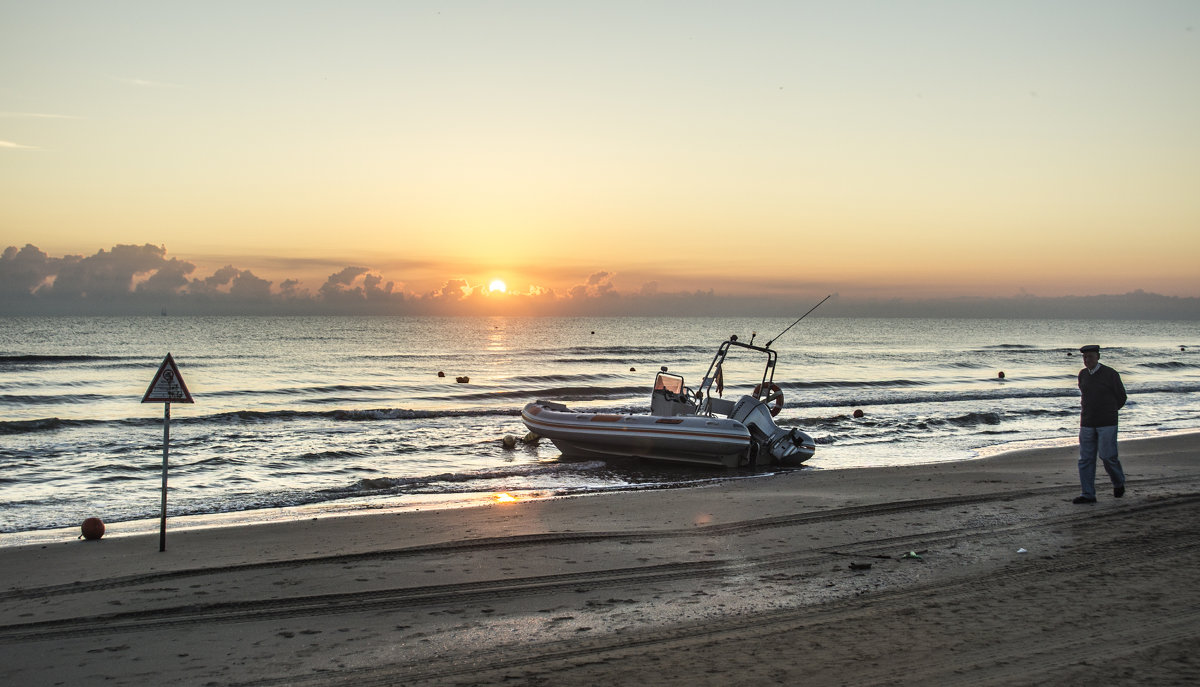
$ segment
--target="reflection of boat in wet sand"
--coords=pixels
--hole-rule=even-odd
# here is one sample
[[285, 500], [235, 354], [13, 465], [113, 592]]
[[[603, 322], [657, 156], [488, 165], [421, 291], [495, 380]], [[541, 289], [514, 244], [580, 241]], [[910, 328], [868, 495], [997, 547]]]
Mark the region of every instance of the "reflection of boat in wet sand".
[[[777, 355], [770, 347], [742, 343], [734, 336], [722, 343], [696, 392], [685, 386], [684, 377], [667, 372], [666, 366], [656, 374], [649, 415], [598, 413], [572, 410], [560, 403], [541, 400], [525, 405], [521, 419], [530, 430], [551, 440], [565, 455], [581, 457], [623, 456], [734, 467], [772, 465], [797, 466], [812, 456], [816, 448], [812, 437], [797, 428], [779, 428], [773, 420], [783, 406], [783, 392], [773, 381]], [[766, 357], [761, 380], [748, 395], [742, 395], [736, 402], [723, 397], [725, 362], [731, 349], [761, 353]]]

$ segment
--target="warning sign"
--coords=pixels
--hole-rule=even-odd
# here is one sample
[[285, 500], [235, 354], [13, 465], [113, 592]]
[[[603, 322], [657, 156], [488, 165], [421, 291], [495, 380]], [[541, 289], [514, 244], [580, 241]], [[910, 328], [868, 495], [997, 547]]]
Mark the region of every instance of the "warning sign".
[[170, 353], [168, 353], [155, 375], [142, 400], [143, 403], [190, 403], [194, 402]]

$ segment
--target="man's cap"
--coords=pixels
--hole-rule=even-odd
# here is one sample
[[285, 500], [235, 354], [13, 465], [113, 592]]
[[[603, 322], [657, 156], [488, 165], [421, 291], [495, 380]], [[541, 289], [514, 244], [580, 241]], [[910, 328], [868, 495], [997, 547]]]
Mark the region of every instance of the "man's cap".
[[1090, 352], [1099, 353], [1100, 349], [1099, 345], [1084, 345], [1079, 349], [1081, 353], [1088, 353]]

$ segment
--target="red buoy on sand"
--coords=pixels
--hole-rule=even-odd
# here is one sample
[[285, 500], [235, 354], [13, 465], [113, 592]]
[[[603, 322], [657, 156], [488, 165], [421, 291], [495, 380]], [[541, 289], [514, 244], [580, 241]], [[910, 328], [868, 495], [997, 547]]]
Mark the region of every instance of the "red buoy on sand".
[[105, 526], [102, 520], [97, 517], [89, 517], [83, 521], [81, 528], [83, 537], [88, 540], [99, 540], [103, 535], [105, 531]]

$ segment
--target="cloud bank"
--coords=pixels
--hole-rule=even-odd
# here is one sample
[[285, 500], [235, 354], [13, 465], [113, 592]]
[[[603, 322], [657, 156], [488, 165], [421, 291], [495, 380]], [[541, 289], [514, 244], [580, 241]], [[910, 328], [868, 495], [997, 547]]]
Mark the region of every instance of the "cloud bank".
[[[800, 293], [789, 296], [757, 297], [725, 295], [709, 290], [669, 292], [652, 280], [629, 292], [615, 288], [614, 273], [603, 269], [580, 277], [578, 284], [562, 292], [534, 285], [525, 293], [491, 293], [485, 283], [473, 284], [462, 278], [448, 278], [439, 289], [416, 293], [368, 266], [347, 266], [331, 274], [314, 293], [292, 278], [275, 283], [230, 263], [207, 275], [198, 274], [194, 264], [168, 256], [164, 245], [117, 245], [89, 256], [70, 255], [54, 258], [30, 243], [21, 248], [9, 247], [0, 255], [0, 315], [155, 315], [164, 312], [174, 315], [468, 315], [730, 315], [785, 316], [800, 314], [826, 294]], [[1154, 319], [1200, 320], [1200, 299], [1164, 296], [1140, 291], [1125, 294], [1043, 298], [1027, 295], [1005, 298], [895, 299], [832, 299], [815, 316]]]

